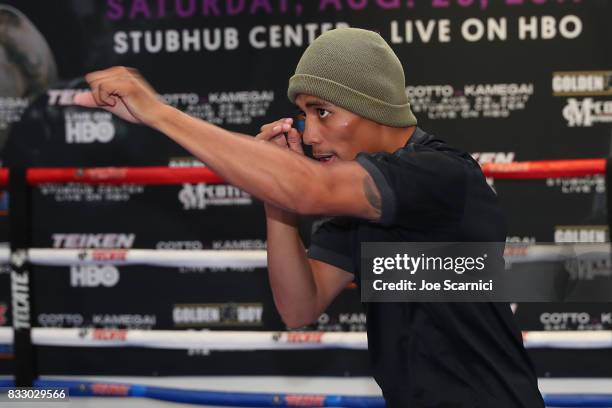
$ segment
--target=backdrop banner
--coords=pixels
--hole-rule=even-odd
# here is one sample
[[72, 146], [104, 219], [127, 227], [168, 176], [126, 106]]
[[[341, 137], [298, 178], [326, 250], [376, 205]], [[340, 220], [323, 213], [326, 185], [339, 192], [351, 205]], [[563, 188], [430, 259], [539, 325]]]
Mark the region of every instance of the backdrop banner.
[[[605, 0], [163, 0], [13, 0], [0, 2], [0, 154], [3, 166], [165, 166], [182, 167], [205, 166], [175, 143], [148, 128], [124, 122], [101, 110], [83, 109], [72, 104], [73, 95], [86, 87], [83, 74], [114, 65], [137, 67], [167, 102], [190, 114], [235, 131], [255, 136], [261, 125], [297, 113], [285, 95], [288, 81], [305, 47], [323, 32], [343, 25], [377, 30], [398, 54], [406, 73], [406, 90], [421, 128], [471, 153], [481, 164], [534, 160], [608, 157], [612, 149], [612, 54], [610, 50], [612, 2]], [[164, 268], [139, 266], [34, 267], [36, 326], [212, 330], [285, 330], [274, 305], [265, 269]], [[231, 185], [186, 184], [170, 186], [93, 186], [70, 183], [41, 185], [33, 189], [32, 246], [45, 248], [266, 249], [265, 221], [261, 202]], [[367, 353], [359, 351], [212, 352], [208, 350], [172, 351], [132, 349], [91, 350], [39, 348], [41, 373], [167, 375], [194, 374], [278, 374], [367, 375]], [[489, 180], [509, 218], [508, 242], [536, 243], [605, 242], [609, 240], [604, 176], [526, 181]], [[517, 305], [516, 316], [522, 330], [612, 330], [612, 308], [609, 303], [526, 303]], [[612, 376], [612, 366], [600, 362], [612, 358], [611, 350], [571, 351], [531, 351], [540, 376]], [[347, 289], [309, 329], [328, 331], [364, 331], [366, 322], [358, 290]], [[0, 326], [10, 326], [10, 278], [5, 266], [0, 266]], [[7, 241], [8, 194], [0, 191], [0, 241]], [[579, 264], [584, 271], [612, 269], [609, 262]], [[10, 372], [10, 353], [0, 354], [0, 371]], [[312, 220], [305, 220], [302, 230], [307, 244]]]

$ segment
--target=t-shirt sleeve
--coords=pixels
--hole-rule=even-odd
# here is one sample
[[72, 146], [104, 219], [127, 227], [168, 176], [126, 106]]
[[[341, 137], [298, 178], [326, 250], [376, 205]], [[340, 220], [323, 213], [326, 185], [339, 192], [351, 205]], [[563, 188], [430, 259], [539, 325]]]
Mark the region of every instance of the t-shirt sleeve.
[[428, 149], [419, 151], [412, 148], [393, 153], [359, 154], [356, 159], [372, 177], [381, 195], [381, 218], [379, 222], [385, 225], [397, 225], [407, 227], [433, 227], [460, 220], [463, 213], [467, 180], [466, 167], [461, 158], [443, 152]]
[[333, 218], [320, 224], [316, 227], [311, 239], [311, 243], [308, 252], [308, 257], [331, 265], [353, 274], [355, 274], [352, 255], [350, 225], [339, 220]]

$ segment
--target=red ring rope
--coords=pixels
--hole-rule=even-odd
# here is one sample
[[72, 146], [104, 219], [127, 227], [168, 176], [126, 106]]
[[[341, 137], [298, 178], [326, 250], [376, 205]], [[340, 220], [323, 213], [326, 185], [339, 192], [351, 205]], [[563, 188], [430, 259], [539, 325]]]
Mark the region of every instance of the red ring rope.
[[[62, 183], [73, 182], [95, 184], [170, 184], [193, 183], [220, 183], [224, 180], [207, 168], [139, 167], [107, 167], [105, 168], [31, 168], [27, 170], [27, 182], [32, 185], [47, 183]], [[501, 163], [489, 163], [482, 166], [485, 176], [500, 179], [538, 179], [562, 177], [582, 177], [590, 175], [605, 174], [606, 168], [606, 159], [575, 159], [571, 160], [556, 160]], [[5, 168], [0, 168], [0, 186], [5, 186], [8, 181], [9, 170]]]
[[488, 177], [492, 177], [498, 179], [537, 179], [563, 177], [582, 177], [590, 175], [605, 174], [606, 170], [606, 159], [574, 159], [572, 160], [557, 160], [535, 161], [504, 163], [490, 163], [482, 166], [484, 174]]
[[[104, 168], [31, 168], [27, 170], [27, 184], [34, 185], [48, 183], [63, 183], [72, 182], [94, 184], [170, 184], [193, 183], [220, 183], [224, 180], [207, 168], [183, 168], [161, 167], [108, 167]], [[4, 168], [0, 170], [0, 186], [7, 184], [9, 170]]]

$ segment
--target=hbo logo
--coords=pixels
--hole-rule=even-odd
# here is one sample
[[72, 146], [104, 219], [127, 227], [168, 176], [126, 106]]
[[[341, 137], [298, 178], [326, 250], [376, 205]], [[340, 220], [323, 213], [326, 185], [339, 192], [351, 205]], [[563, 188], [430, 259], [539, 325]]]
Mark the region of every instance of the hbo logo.
[[66, 121], [65, 129], [66, 139], [66, 143], [92, 143], [96, 142], [103, 143], [107, 143], [111, 141], [115, 134], [115, 129], [113, 124], [108, 121]]
[[90, 265], [86, 266], [72, 266], [70, 270], [71, 278], [70, 277], [72, 287], [96, 287], [100, 286], [111, 287], [115, 286], [119, 280], [119, 272], [116, 267], [109, 265], [100, 266], [98, 265]]

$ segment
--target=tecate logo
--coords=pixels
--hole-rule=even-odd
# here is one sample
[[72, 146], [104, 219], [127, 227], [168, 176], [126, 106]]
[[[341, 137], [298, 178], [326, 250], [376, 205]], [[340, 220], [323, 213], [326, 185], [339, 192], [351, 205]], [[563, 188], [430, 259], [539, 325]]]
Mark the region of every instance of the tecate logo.
[[127, 330], [111, 329], [95, 329], [92, 333], [91, 340], [106, 341], [127, 341]]
[[70, 283], [72, 287], [113, 287], [119, 282], [120, 276], [118, 269], [111, 265], [88, 265], [84, 266], [72, 266], [70, 270]]
[[130, 386], [122, 384], [101, 384], [95, 383], [90, 385], [91, 392], [95, 395], [104, 395], [121, 396], [125, 396], [129, 395]]
[[190, 184], [184, 184], [178, 195], [178, 199], [182, 204], [184, 210], [201, 210], [205, 209], [209, 206], [221, 206], [248, 205], [252, 204], [252, 199], [250, 195], [233, 186], [221, 184], [217, 185], [210, 185], [201, 183], [196, 185]]
[[14, 329], [25, 329], [30, 328], [30, 307], [29, 276], [27, 272], [23, 272], [11, 271], [11, 293], [12, 299], [13, 325]]
[[287, 342], [292, 343], [321, 343], [323, 338], [324, 333], [320, 332], [288, 332], [287, 335]]

